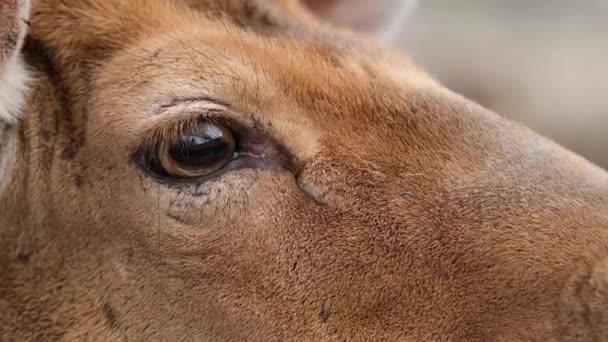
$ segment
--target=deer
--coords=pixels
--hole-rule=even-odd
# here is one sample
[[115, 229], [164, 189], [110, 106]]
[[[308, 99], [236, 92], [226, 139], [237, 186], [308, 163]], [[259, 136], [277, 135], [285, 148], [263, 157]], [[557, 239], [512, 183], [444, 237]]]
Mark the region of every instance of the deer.
[[559, 145], [445, 88], [402, 50], [386, 41], [408, 14], [409, 4], [398, 1], [219, 0], [0, 0], [0, 341], [608, 341], [608, 172]]

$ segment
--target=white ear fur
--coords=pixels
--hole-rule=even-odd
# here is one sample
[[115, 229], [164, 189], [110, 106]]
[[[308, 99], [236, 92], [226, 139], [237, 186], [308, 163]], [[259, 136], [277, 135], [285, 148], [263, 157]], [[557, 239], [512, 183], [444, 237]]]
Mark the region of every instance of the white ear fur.
[[409, 17], [414, 11], [418, 0], [304, 0], [317, 15], [322, 18], [342, 26], [349, 27], [375, 35], [380, 38], [389, 41], [394, 39], [398, 34]]
[[18, 55], [9, 60], [8, 64], [4, 66], [4, 70], [0, 76], [0, 121], [4, 121], [10, 123], [15, 123], [20, 117], [22, 109], [23, 109], [27, 90], [27, 84], [29, 80], [29, 75]]
[[[4, 54], [4, 65], [0, 65], [0, 121], [11, 123], [15, 123], [19, 118], [24, 105], [29, 77], [27, 70], [22, 61], [20, 56], [20, 52], [24, 42], [27, 29], [26, 21], [29, 17], [30, 9], [30, 0], [18, 0], [18, 12], [14, 19], [16, 21], [15, 25], [11, 25], [8, 27], [15, 27], [17, 31], [16, 41], [10, 51], [3, 51], [4, 42], [0, 41], [0, 53]], [[6, 18], [0, 18], [1, 19], [6, 20]]]

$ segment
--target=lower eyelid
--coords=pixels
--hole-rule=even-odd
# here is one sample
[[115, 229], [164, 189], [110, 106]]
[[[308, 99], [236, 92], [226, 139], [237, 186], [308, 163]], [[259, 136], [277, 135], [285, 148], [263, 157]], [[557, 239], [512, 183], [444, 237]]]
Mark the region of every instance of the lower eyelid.
[[242, 157], [246, 157], [263, 160], [264, 159], [264, 155], [259, 155], [240, 151], [242, 152], [235, 152], [235, 155], [232, 160], [237, 159]]

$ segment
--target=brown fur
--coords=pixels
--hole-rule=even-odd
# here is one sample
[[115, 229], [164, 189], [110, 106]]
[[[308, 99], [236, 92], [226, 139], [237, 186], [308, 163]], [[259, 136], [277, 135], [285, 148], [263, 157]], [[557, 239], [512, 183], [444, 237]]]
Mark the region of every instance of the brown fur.
[[[351, 33], [321, 24], [295, 2], [148, 0], [35, 0], [32, 5], [31, 27], [23, 53], [36, 78], [24, 121], [3, 134], [15, 143], [0, 158], [11, 158], [11, 172], [0, 202], [0, 341], [162, 341], [396, 341], [599, 341], [608, 339], [608, 174], [576, 155], [442, 88], [401, 55]], [[227, 171], [202, 183], [174, 183], [156, 180], [141, 170], [133, 156], [146, 140], [176, 132], [172, 127], [206, 113], [199, 110], [211, 101], [226, 107], [221, 116], [241, 124], [254, 145], [265, 149], [269, 157], [250, 167]]]

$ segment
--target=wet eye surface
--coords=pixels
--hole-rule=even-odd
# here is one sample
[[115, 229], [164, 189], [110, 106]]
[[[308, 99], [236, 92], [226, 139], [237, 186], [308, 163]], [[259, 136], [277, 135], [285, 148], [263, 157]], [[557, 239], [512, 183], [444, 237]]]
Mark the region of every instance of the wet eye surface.
[[180, 132], [179, 137], [170, 142], [164, 141], [159, 142], [147, 152], [145, 157], [148, 168], [158, 176], [175, 179], [192, 179], [208, 176], [220, 170], [228, 164], [234, 157], [236, 148], [236, 140], [232, 131], [228, 128], [221, 125], [208, 122], [201, 122]]

